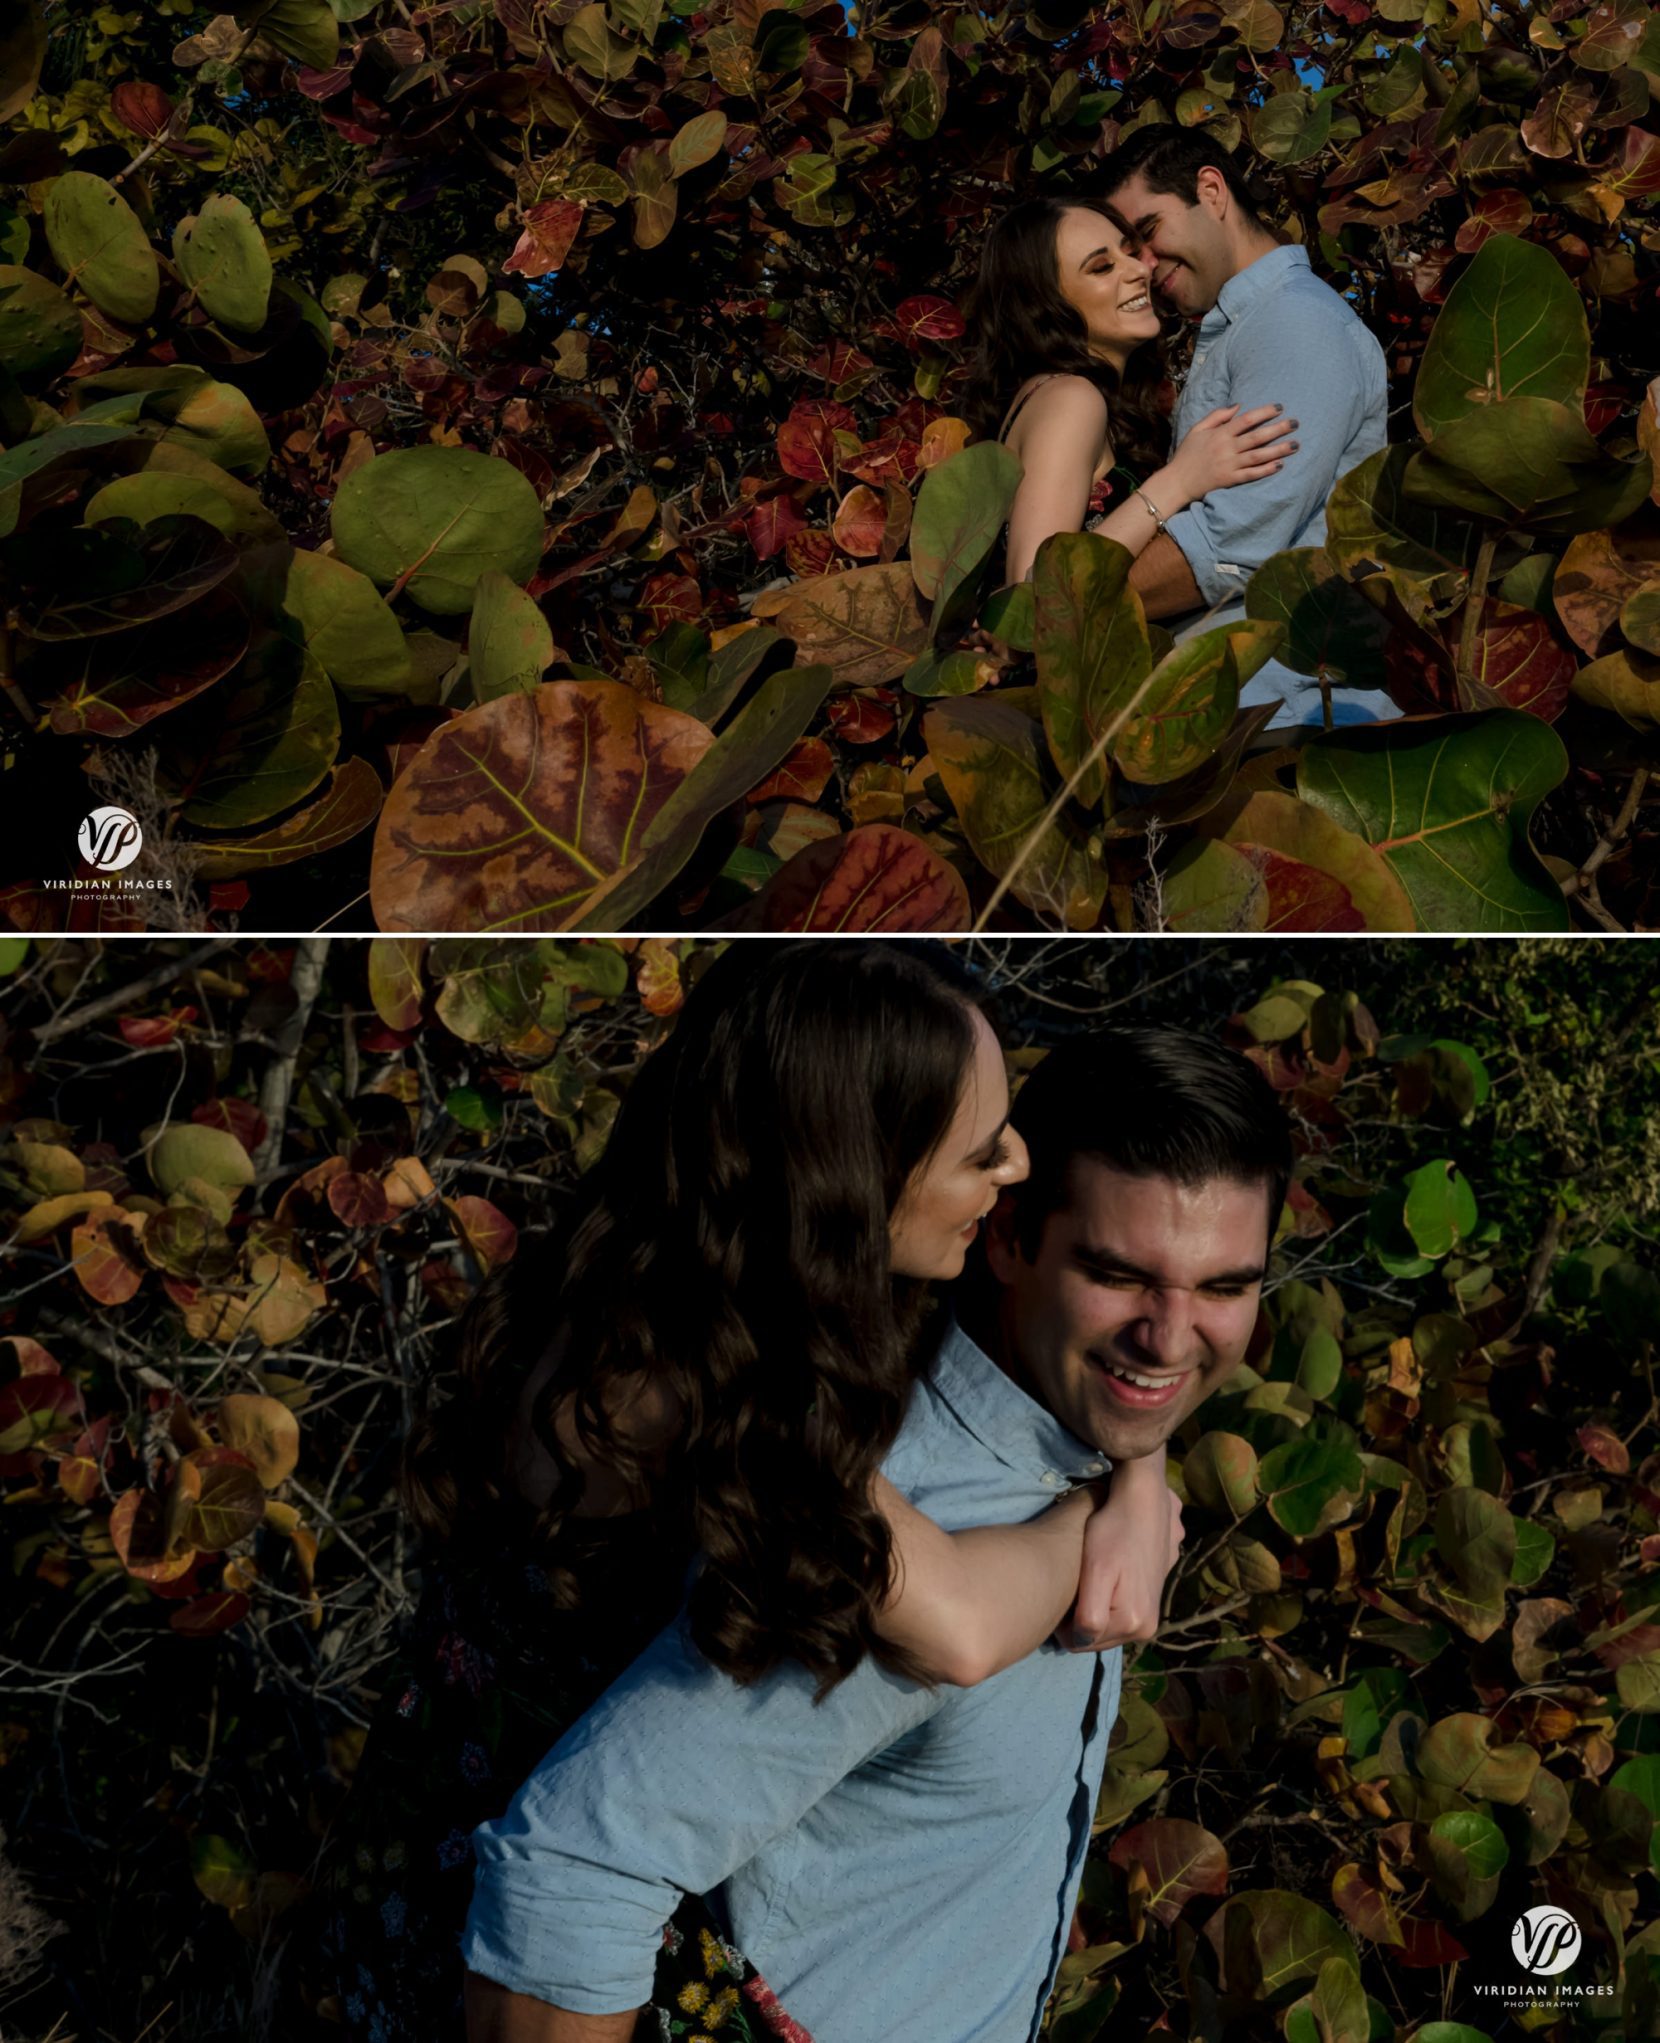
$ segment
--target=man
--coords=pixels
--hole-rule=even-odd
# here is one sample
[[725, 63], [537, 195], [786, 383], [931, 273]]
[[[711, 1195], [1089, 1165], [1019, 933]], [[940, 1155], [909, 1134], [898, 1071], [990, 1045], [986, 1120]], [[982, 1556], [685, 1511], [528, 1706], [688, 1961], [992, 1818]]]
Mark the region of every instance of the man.
[[[682, 1893], [702, 1893], [789, 2014], [818, 2043], [1031, 2043], [1064, 1952], [1119, 1692], [1120, 1650], [1072, 1655], [1051, 1643], [974, 1688], [928, 1689], [867, 1661], [815, 1706], [812, 1679], [794, 1665], [746, 1688], [710, 1667], [678, 1625], [666, 1631], [553, 1750], [502, 1820], [475, 1834], [478, 1881], [465, 1944], [473, 2043], [624, 2043], [651, 1989], [655, 1952]], [[946, 1528], [1023, 1521], [1116, 1462], [1161, 1457], [1165, 1441], [1243, 1358], [1291, 1165], [1287, 1121], [1266, 1080], [1236, 1052], [1174, 1030], [1118, 1029], [1051, 1053], [1022, 1089], [1012, 1117], [1032, 1156], [1028, 1183], [1006, 1192], [988, 1228], [984, 1261], [922, 1382], [883, 1472]]]
[[[1101, 191], [1139, 236], [1152, 287], [1165, 304], [1200, 326], [1175, 416], [1173, 444], [1215, 407], [1281, 402], [1297, 413], [1300, 449], [1274, 475], [1213, 494], [1172, 515], [1135, 562], [1130, 579], [1151, 618], [1177, 618], [1177, 636], [1243, 618], [1245, 584], [1275, 552], [1324, 544], [1327, 501], [1338, 479], [1387, 444], [1387, 375], [1381, 345], [1339, 295], [1312, 273], [1305, 249], [1279, 241], [1264, 223], [1230, 155], [1204, 130], [1158, 125], [1135, 130], [1106, 163]], [[1245, 684], [1240, 698], [1247, 706], [1285, 698], [1275, 726], [1323, 723], [1319, 684], [1272, 660]], [[1383, 691], [1332, 687], [1334, 722], [1370, 721], [1399, 713]], [[1189, 615], [1217, 605], [1211, 617]]]

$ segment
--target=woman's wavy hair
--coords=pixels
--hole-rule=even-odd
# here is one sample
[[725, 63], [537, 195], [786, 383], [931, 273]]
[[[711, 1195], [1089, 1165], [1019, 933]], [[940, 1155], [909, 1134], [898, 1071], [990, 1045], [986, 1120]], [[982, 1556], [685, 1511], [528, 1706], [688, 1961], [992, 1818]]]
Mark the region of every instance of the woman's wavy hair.
[[1115, 455], [1145, 476], [1168, 459], [1169, 421], [1163, 397], [1169, 373], [1162, 339], [1136, 350], [1123, 377], [1091, 351], [1086, 321], [1062, 294], [1058, 278], [1057, 233], [1065, 213], [1079, 208], [1109, 220], [1134, 248], [1136, 238], [1128, 223], [1109, 202], [1082, 194], [1036, 196], [1017, 203], [995, 221], [983, 247], [978, 275], [967, 300], [966, 317], [976, 345], [964, 392], [964, 410], [977, 437], [996, 438], [1018, 389], [1035, 374], [1058, 373], [1082, 376], [1099, 387], [1109, 404]]
[[[650, 1515], [675, 1590], [691, 1555], [702, 1556], [688, 1596], [692, 1635], [707, 1658], [744, 1683], [793, 1658], [827, 1691], [871, 1653], [904, 1674], [921, 1670], [877, 1635], [874, 1619], [892, 1584], [892, 1541], [868, 1488], [906, 1413], [929, 1287], [892, 1277], [889, 1216], [952, 1122], [974, 1054], [977, 982], [944, 945], [900, 940], [735, 942], [700, 979], [668, 1038], [637, 1071], [556, 1259], [523, 1255], [483, 1285], [462, 1321], [458, 1393], [414, 1428], [405, 1466], [405, 1498], [420, 1527], [452, 1545], [530, 1533], [563, 1602], [581, 1601], [583, 1562], [604, 1522], [571, 1514], [584, 1482], [554, 1423], [562, 1408], [588, 1455], [612, 1469]], [[533, 1514], [506, 1473], [505, 1444], [532, 1373], [546, 1361], [552, 1372], [534, 1400], [534, 1427], [560, 1475], [549, 1504]], [[642, 1380], [667, 1397], [676, 1424], [666, 1451], [622, 1436], [615, 1416]]]

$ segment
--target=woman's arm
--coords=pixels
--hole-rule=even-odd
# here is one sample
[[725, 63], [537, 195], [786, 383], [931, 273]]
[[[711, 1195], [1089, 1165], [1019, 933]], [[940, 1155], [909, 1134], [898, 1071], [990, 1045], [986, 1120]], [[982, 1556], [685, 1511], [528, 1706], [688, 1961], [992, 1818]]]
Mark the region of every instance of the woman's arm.
[[883, 1637], [913, 1653], [940, 1681], [970, 1687], [1029, 1654], [1054, 1632], [1078, 1595], [1086, 1523], [1100, 1501], [1092, 1484], [1072, 1491], [1040, 1516], [1021, 1525], [979, 1527], [948, 1534], [878, 1474], [871, 1494], [892, 1530], [897, 1561], [896, 1584], [877, 1623]]
[[563, 2010], [528, 1996], [518, 1994], [482, 1976], [468, 1972], [465, 1987], [465, 2018], [468, 2043], [627, 2043], [635, 2035], [639, 2014], [583, 2015]]
[[1096, 1651], [1113, 1645], [1154, 1639], [1160, 1622], [1165, 1581], [1178, 1556], [1182, 1537], [1181, 1506], [1166, 1480], [1163, 1449], [1149, 1455], [1115, 1464], [1108, 1500], [1086, 1525], [1082, 1571], [1076, 1605], [1059, 1641], [1073, 1651]]
[[[1026, 402], [1009, 440], [1025, 471], [1010, 513], [1005, 579], [1010, 585], [1028, 578], [1042, 542], [1057, 532], [1082, 530], [1095, 475], [1108, 446], [1108, 418], [1105, 397], [1082, 377], [1062, 376], [1043, 386]], [[1188, 431], [1172, 460], [1091, 528], [1138, 556], [1159, 531], [1160, 523], [1210, 492], [1275, 473], [1298, 443], [1287, 438], [1298, 422], [1281, 417], [1277, 406], [1259, 406], [1246, 413], [1236, 406], [1216, 409]]]

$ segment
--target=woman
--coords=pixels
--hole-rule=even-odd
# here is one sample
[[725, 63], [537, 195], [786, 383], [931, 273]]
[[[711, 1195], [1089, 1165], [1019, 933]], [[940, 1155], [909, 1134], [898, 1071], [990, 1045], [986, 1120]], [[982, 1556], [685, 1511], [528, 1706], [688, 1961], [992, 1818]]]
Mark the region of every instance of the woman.
[[[944, 1534], [877, 1473], [905, 1415], [931, 1283], [954, 1279], [1000, 1189], [1026, 1175], [1024, 1147], [1010, 1128], [1003, 1058], [972, 981], [943, 945], [811, 941], [735, 944], [703, 977], [667, 1040], [637, 1073], [557, 1262], [522, 1259], [481, 1291], [464, 1328], [461, 1393], [412, 1443], [408, 1489], [416, 1518], [444, 1547], [427, 1588], [407, 1666], [390, 1685], [324, 1877], [336, 1964], [328, 2011], [372, 2043], [461, 2035], [459, 1937], [471, 1889], [470, 1830], [503, 1810], [519, 1782], [686, 1598], [694, 1637], [710, 1661], [746, 1682], [792, 1657], [830, 1688], [871, 1654], [914, 1678], [976, 1682], [1039, 1645], [1078, 1597], [1080, 1622], [1115, 1605], [1155, 1612], [1180, 1522], [1158, 1466], [1121, 1476], [1108, 1503], [1078, 1491], [1032, 1524]], [[691, 1900], [669, 1933], [654, 1995], [668, 2034], [739, 2039], [770, 2033], [766, 1987]]]
[[1040, 197], [1019, 203], [998, 220], [986, 242], [967, 317], [979, 340], [966, 395], [975, 429], [1007, 442], [1025, 471], [1009, 519], [1005, 583], [1027, 580], [1041, 542], [1056, 532], [1086, 529], [1102, 533], [1137, 555], [1175, 512], [1211, 492], [1273, 474], [1298, 447], [1281, 406], [1219, 408], [1195, 425], [1167, 462], [1165, 420], [1156, 396], [1165, 376], [1156, 346], [1163, 322], [1151, 299], [1151, 271], [1126, 223], [1106, 202], [1077, 197]]

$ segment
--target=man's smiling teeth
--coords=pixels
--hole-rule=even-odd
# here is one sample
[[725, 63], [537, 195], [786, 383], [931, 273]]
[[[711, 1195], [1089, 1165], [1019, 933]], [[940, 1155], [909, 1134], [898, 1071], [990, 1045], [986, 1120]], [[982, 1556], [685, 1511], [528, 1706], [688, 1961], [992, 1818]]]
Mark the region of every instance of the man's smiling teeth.
[[1105, 1367], [1109, 1373], [1142, 1388], [1153, 1389], [1165, 1388], [1178, 1381], [1178, 1376], [1149, 1376], [1134, 1372], [1120, 1365], [1106, 1363]]

